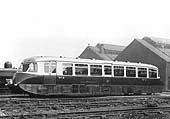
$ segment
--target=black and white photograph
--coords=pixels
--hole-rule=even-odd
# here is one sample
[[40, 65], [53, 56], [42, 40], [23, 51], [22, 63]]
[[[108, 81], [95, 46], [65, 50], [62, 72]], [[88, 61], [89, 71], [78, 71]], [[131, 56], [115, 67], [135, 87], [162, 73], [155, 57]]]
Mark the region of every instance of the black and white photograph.
[[27, 0], [1, 0], [0, 3], [0, 100], [0, 118], [5, 119], [170, 119], [170, 18], [169, 13], [170, 9], [168, 0]]

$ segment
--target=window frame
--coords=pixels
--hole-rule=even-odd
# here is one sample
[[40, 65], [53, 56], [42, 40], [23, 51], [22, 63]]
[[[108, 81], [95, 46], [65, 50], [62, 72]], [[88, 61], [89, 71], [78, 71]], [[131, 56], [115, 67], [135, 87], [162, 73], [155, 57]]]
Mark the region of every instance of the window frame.
[[[104, 74], [102, 75], [107, 76], [111, 76], [113, 72], [112, 69], [112, 65], [105, 65], [103, 66], [104, 70], [103, 68], [104, 72], [103, 71]], [[110, 67], [109, 71], [110, 69], [110, 73], [108, 74], [106, 74], [106, 73], [105, 69], [106, 71], [105, 67]]]
[[50, 73], [50, 62], [46, 61], [44, 63], [44, 73]]
[[[113, 69], [114, 77], [124, 77], [124, 73], [126, 73], [124, 71], [125, 69], [123, 65], [113, 65]], [[122, 75], [116, 75], [115, 71], [116, 69], [123, 69], [122, 72], [123, 70]], [[119, 68], [114, 68], [117, 67]], [[120, 68], [120, 67], [121, 67], [122, 68]], [[120, 73], [120, 72], [119, 71], [119, 73]]]
[[[89, 65], [90, 67], [90, 76], [102, 76], [103, 74], [103, 73], [102, 69], [103, 71], [102, 64], [91, 64]], [[96, 70], [97, 68], [96, 73], [92, 74], [94, 72], [95, 67], [93, 66], [97, 66], [96, 68]], [[92, 71], [93, 69], [93, 72]], [[98, 74], [99, 73], [101, 74]]]
[[[56, 72], [57, 68], [57, 62], [55, 61], [45, 61], [43, 62], [44, 66], [44, 71], [43, 69], [44, 73], [49, 74], [56, 74], [57, 70]], [[46, 68], [47, 66], [48, 70], [46, 72]], [[55, 72], [51, 71], [54, 70], [55, 70]], [[46, 65], [47, 64], [49, 65]], [[54, 64], [55, 64], [55, 65], [54, 66]], [[52, 68], [53, 68], [53, 69], [52, 70]]]
[[[50, 64], [50, 73], [52, 74], [56, 74], [57, 72], [57, 62], [55, 61], [51, 61]], [[53, 68], [55, 69], [52, 69]], [[54, 71], [56, 72], [53, 72]]]
[[[134, 66], [126, 66], [126, 77], [135, 78], [136, 78], [137, 74], [136, 73], [136, 67]], [[133, 75], [131, 74], [132, 70], [134, 74]], [[129, 74], [128, 72], [129, 70]], [[128, 75], [127, 76], [127, 74], [128, 74]]]
[[[64, 62], [62, 63], [62, 75], [64, 75], [64, 76], [72, 76], [73, 75], [73, 63], [70, 62]], [[64, 74], [64, 71], [65, 71], [64, 68], [66, 69], [66, 68], [70, 68], [67, 71], [69, 71], [69, 73], [68, 74]], [[69, 66], [67, 67], [64, 66], [65, 64], [69, 64]], [[71, 70], [70, 70], [71, 69]], [[70, 72], [71, 71], [71, 72]]]
[[[75, 72], [75, 76], [88, 76], [88, 72], [89, 72], [88, 68], [88, 64], [84, 63], [75, 63], [74, 66], [75, 70], [74, 74]], [[86, 69], [87, 73], [84, 73], [80, 74], [82, 73], [78, 74], [77, 73], [78, 68], [79, 69]], [[80, 66], [78, 66], [79, 64]], [[76, 65], [77, 65], [77, 66], [76, 67]], [[83, 66], [81, 66], [81, 65], [82, 65]]]
[[[149, 69], [149, 78], [154, 78], [158, 78], [158, 69], [150, 68]], [[152, 77], [152, 74], [150, 73], [155, 73], [156, 76], [154, 77]], [[150, 71], [153, 70], [155, 71]]]
[[[138, 67], [137, 69], [138, 73], [137, 71], [138, 75], [138, 78], [148, 78], [148, 72], [147, 67]], [[147, 76], [139, 76], [142, 74], [139, 74], [139, 71], [143, 71], [144, 72], [145, 71], [146, 72], [145, 75]], [[140, 69], [147, 69], [145, 70], [138, 70]]]
[[24, 72], [28, 72], [29, 68], [29, 63], [22, 63], [20, 67], [21, 67], [23, 73]]

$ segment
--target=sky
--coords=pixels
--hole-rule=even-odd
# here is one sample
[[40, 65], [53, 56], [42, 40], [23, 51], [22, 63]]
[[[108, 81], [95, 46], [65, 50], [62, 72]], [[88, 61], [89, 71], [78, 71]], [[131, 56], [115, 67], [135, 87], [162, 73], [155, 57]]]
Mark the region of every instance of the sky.
[[21, 61], [27, 57], [38, 56], [56, 56], [75, 57], [79, 56], [88, 45], [94, 46], [98, 43], [102, 43], [126, 46], [136, 38], [142, 38], [146, 36], [166, 38], [170, 39], [170, 17], [169, 13], [170, 9], [168, 0], [14, 0], [1, 0], [0, 3], [0, 68], [3, 68], [6, 61], [11, 61], [14, 67], [19, 67]]

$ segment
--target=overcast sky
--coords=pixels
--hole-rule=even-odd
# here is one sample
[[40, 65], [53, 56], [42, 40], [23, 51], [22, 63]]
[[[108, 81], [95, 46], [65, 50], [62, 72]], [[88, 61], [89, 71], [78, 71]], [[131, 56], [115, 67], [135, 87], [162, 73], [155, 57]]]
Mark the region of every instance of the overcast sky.
[[123, 45], [127, 46], [135, 38], [141, 38], [145, 36], [150, 36], [166, 38], [170, 38], [170, 11], [169, 2], [164, 0], [53, 0], [0, 0], [0, 5], [0, 67], [3, 67], [5, 61], [11, 61], [14, 67], [18, 67], [20, 62], [25, 58], [32, 56], [43, 55], [58, 56], [75, 57], [79, 56], [89, 43], [90, 45], [94, 46], [98, 43], [103, 43], [119, 45]]

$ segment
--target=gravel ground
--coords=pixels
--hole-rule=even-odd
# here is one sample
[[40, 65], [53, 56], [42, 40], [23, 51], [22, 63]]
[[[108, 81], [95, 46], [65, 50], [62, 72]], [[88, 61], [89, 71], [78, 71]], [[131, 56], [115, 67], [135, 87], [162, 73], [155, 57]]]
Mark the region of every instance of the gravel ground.
[[[170, 108], [167, 112], [167, 110], [155, 110], [157, 111], [150, 110], [146, 110], [138, 111], [134, 110], [126, 111], [118, 111], [114, 112], [112, 111], [105, 113], [96, 114], [91, 112], [98, 110], [99, 111], [103, 111], [115, 109], [119, 110], [137, 108], [158, 107], [167, 106], [165, 107], [170, 107], [170, 97], [169, 95], [165, 95], [163, 96], [119, 96], [100, 97], [94, 98], [96, 97], [88, 98], [47, 98], [43, 99], [37, 98], [0, 98], [0, 118], [15, 119], [25, 119], [29, 118], [42, 119], [42, 118], [46, 119], [51, 119], [55, 118], [60, 119], [170, 119]], [[75, 114], [74, 113], [75, 112], [88, 112], [90, 113], [79, 114]], [[66, 114], [68, 113], [72, 113], [74, 114], [70, 114]]]

